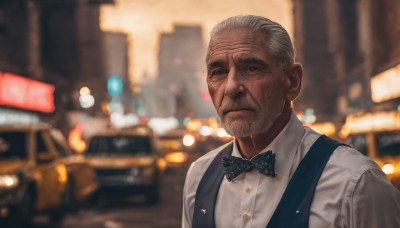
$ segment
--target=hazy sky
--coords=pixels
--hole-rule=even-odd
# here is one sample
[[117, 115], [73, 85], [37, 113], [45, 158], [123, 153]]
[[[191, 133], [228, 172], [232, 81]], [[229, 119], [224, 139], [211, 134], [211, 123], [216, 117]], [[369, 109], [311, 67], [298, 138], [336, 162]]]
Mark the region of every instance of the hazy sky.
[[116, 0], [114, 5], [103, 5], [101, 11], [101, 27], [103, 31], [113, 31], [124, 32], [129, 35], [129, 51], [130, 65], [129, 73], [132, 80], [140, 80], [140, 78], [145, 72], [152, 77], [157, 75], [157, 62], [159, 34], [163, 32], [173, 32], [174, 24], [183, 25], [198, 25], [202, 26], [204, 38], [204, 42], [207, 42], [209, 32], [214, 24], [230, 16], [241, 14], [254, 14], [268, 17], [278, 22], [292, 34], [292, 17], [291, 0]]

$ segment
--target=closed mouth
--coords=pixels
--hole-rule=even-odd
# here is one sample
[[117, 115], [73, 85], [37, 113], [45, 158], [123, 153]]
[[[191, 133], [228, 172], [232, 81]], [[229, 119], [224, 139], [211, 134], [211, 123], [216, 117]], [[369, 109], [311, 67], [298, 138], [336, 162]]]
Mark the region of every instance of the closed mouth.
[[226, 115], [228, 113], [234, 112], [249, 111], [249, 112], [253, 111], [252, 109], [248, 108], [231, 108], [233, 109], [228, 109], [223, 111], [223, 115]]

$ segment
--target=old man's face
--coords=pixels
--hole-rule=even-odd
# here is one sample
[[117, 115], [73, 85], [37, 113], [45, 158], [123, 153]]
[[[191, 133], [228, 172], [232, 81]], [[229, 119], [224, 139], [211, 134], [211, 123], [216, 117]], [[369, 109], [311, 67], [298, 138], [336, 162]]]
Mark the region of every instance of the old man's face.
[[263, 41], [261, 33], [254, 33], [246, 29], [223, 30], [213, 38], [210, 43], [207, 61], [207, 81], [208, 89], [217, 112], [227, 132], [232, 135], [238, 137], [245, 137], [249, 136], [267, 131], [282, 113], [284, 106], [287, 101], [287, 83], [283, 76], [283, 72], [280, 63], [270, 55]]

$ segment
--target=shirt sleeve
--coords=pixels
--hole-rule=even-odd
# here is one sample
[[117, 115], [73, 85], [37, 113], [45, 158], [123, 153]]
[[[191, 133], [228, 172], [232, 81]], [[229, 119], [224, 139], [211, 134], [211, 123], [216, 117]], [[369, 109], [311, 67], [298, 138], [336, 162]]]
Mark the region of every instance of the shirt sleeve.
[[381, 170], [372, 169], [363, 173], [356, 184], [354, 190], [352, 197], [350, 197], [350, 219], [348, 227], [357, 228], [374, 228], [378, 227], [393, 228], [400, 228], [400, 193], [387, 179], [385, 175]]

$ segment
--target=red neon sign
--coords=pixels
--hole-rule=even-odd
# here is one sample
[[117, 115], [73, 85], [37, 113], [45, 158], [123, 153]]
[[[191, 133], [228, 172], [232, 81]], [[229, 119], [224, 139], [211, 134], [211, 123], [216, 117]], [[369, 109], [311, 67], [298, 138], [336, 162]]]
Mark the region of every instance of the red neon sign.
[[24, 109], [50, 113], [54, 111], [54, 99], [53, 95], [54, 91], [54, 87], [52, 85], [23, 77], [13, 74], [5, 72], [0, 72], [0, 105], [15, 107]]

